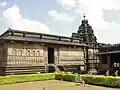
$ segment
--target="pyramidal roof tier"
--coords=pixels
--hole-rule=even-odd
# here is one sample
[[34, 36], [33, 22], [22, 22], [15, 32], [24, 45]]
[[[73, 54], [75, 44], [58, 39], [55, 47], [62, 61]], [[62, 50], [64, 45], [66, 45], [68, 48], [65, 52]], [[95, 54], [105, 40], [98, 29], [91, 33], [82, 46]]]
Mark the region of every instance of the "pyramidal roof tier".
[[87, 44], [93, 43], [97, 43], [97, 39], [95, 35], [94, 36], [94, 32], [91, 25], [89, 25], [88, 20], [87, 21], [86, 17], [84, 13], [83, 18], [84, 18], [81, 22], [81, 24], [78, 28], [77, 33], [72, 33], [72, 37], [77, 38], [82, 38], [83, 42]]

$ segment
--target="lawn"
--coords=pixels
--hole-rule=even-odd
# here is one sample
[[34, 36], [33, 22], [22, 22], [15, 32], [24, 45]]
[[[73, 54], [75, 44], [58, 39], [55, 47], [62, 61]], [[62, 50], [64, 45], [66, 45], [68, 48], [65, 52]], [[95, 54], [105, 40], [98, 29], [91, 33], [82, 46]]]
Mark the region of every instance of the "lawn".
[[[69, 82], [54, 80], [50, 80], [46, 81], [42, 81], [30, 82], [24, 83], [12, 84], [4, 85], [0, 85], [0, 90], [119, 90], [120, 89], [110, 88], [105, 87], [93, 86], [89, 85], [83, 86], [84, 85], [79, 86], [75, 86], [77, 85], [73, 82]], [[43, 88], [44, 86], [44, 89]]]

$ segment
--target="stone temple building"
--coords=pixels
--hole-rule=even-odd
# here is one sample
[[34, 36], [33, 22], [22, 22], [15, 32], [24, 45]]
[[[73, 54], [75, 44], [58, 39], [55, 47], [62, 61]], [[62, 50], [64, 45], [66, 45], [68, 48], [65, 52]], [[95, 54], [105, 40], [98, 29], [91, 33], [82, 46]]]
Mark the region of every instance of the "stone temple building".
[[[17, 74], [34, 73], [39, 72], [43, 73], [57, 71], [72, 71], [77, 72], [81, 70], [82, 71], [86, 72], [91, 70], [95, 70], [99, 72], [103, 72], [109, 69], [112, 70], [114, 69], [112, 66], [115, 62], [118, 63], [120, 62], [118, 59], [120, 57], [119, 52], [120, 54], [119, 48], [120, 50], [120, 44], [113, 45], [98, 43], [95, 35], [91, 25], [89, 25], [88, 20], [86, 20], [84, 15], [84, 18], [81, 23], [76, 33], [72, 33], [71, 37], [60, 36], [48, 34], [32, 32], [17, 30], [10, 29], [10, 28], [1, 35], [0, 36], [0, 75]], [[119, 69], [119, 67], [115, 68], [115, 69]]]

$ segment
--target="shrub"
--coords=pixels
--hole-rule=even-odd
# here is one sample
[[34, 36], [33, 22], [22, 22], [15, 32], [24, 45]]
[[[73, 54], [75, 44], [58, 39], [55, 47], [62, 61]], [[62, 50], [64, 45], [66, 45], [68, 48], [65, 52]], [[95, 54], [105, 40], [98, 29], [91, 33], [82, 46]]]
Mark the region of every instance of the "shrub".
[[45, 74], [34, 74], [20, 75], [16, 75], [2, 76], [0, 78], [0, 84], [7, 84], [18, 83], [27, 82], [38, 81], [47, 80], [51, 80], [55, 79], [55, 74], [53, 73], [49, 73]]
[[65, 74], [67, 75], [63, 75], [63, 79], [64, 81], [68, 81], [75, 82], [77, 77], [77, 75], [75, 74]]
[[60, 80], [69, 81], [74, 82], [75, 81], [77, 76], [79, 75], [77, 74], [65, 73], [55, 73], [55, 79]]

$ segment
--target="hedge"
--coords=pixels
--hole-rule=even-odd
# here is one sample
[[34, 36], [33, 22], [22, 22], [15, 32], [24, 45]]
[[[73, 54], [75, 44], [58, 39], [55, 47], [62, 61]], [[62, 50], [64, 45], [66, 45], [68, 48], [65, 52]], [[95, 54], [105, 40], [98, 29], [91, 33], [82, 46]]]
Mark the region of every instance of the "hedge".
[[78, 77], [78, 74], [65, 73], [55, 73], [55, 79], [57, 80], [61, 80], [66, 81], [75, 82], [77, 77]]
[[[84, 80], [86, 84], [98, 85], [102, 86], [115, 87], [120, 87], [120, 77], [108, 76], [99, 76], [85, 75], [81, 75], [81, 76]], [[70, 81], [75, 82], [77, 77], [78, 77], [78, 74], [70, 74], [60, 73], [56, 73], [55, 78], [55, 79], [59, 80]]]
[[14, 75], [4, 76], [0, 76], [0, 84], [9, 84], [18, 83], [29, 82], [38, 81], [47, 80], [51, 80], [55, 79], [55, 74], [53, 73], [48, 73], [44, 74], [33, 74], [19, 75]]
[[[48, 80], [52, 80], [56, 79], [57, 80], [61, 80], [75, 82], [77, 77], [78, 77], [78, 74], [67, 73], [61, 72], [62, 73], [58, 73], [54, 72], [56, 73], [47, 73], [43, 74], [37, 73], [39, 74], [34, 74], [18, 75], [14, 75], [4, 76], [0, 76], [0, 84], [10, 84], [17, 83], [30, 82], [37, 81]], [[116, 87], [120, 87], [120, 77], [108, 76], [99, 76], [85, 75], [81, 75], [81, 77], [86, 81], [84, 82], [88, 84], [99, 85], [105, 86]]]
[[115, 87], [120, 87], [120, 77], [108, 76], [94, 76], [86, 75], [82, 77], [84, 78], [84, 79], [87, 84], [91, 84], [104, 86]]

